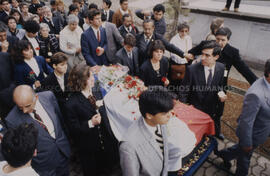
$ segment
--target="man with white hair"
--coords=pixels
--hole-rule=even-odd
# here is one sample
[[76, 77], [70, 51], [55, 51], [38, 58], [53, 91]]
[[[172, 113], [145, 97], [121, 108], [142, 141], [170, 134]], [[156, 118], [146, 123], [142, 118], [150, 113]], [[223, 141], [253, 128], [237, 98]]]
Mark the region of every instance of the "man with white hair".
[[53, 17], [51, 10], [51, 8], [47, 6], [44, 6], [43, 9], [44, 17], [42, 21], [44, 23], [48, 24], [48, 25], [50, 29], [50, 34], [59, 34], [63, 27], [63, 23], [62, 25], [61, 20], [60, 18], [56, 16], [57, 17]]

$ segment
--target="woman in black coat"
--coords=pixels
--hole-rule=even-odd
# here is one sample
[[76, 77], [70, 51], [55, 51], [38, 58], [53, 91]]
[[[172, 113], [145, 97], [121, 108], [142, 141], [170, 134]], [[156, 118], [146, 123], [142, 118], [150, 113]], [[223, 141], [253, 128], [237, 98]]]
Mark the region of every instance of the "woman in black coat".
[[98, 107], [99, 101], [95, 101], [102, 97], [98, 87], [95, 87], [93, 74], [90, 71], [90, 66], [79, 64], [72, 69], [69, 78], [68, 85], [72, 93], [72, 94], [65, 106], [65, 115], [67, 124], [71, 135], [76, 147], [77, 147], [79, 156], [82, 166], [84, 175], [87, 176], [94, 175], [98, 175], [105, 171], [110, 172], [111, 169], [119, 164], [119, 160], [118, 143], [115, 137], [114, 137], [110, 128], [108, 119], [104, 105]]
[[145, 85], [147, 86], [154, 85], [168, 86], [169, 82], [167, 78], [168, 73], [169, 69], [169, 62], [167, 57], [163, 56], [165, 49], [164, 45], [163, 45], [162, 41], [158, 40], [157, 40], [150, 44], [149, 51], [150, 59], [146, 60], [142, 65], [140, 68], [140, 74], [139, 78], [143, 80]]

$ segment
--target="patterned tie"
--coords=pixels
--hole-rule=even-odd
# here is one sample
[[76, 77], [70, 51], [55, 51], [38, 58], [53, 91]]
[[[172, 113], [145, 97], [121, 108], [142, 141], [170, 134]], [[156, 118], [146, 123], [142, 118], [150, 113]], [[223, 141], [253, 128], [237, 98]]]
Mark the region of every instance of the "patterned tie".
[[41, 126], [43, 128], [49, 133], [49, 132], [43, 121], [39, 115], [39, 114], [36, 113], [36, 110], [33, 110], [34, 117]]
[[207, 80], [207, 86], [210, 86], [213, 78], [212, 77], [212, 69], [209, 69], [209, 74]]
[[89, 101], [92, 106], [96, 109], [98, 108], [96, 104], [96, 99], [93, 95], [89, 95], [88, 98]]
[[97, 39], [99, 43], [100, 41], [100, 32], [101, 31], [97, 30]]
[[159, 131], [158, 125], [157, 128], [155, 132], [155, 138], [159, 146], [162, 153], [163, 155], [164, 153], [164, 144], [163, 139], [161, 133], [161, 131]]

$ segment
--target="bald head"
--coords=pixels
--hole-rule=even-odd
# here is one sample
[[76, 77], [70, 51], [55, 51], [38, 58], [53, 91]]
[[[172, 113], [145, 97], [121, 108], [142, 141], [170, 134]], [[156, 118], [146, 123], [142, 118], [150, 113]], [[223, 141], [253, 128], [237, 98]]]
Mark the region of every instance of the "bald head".
[[21, 85], [17, 87], [16, 87], [13, 93], [13, 99], [16, 104], [20, 110], [21, 110], [25, 113], [31, 113], [33, 110], [35, 106], [37, 96], [31, 87], [27, 85]]

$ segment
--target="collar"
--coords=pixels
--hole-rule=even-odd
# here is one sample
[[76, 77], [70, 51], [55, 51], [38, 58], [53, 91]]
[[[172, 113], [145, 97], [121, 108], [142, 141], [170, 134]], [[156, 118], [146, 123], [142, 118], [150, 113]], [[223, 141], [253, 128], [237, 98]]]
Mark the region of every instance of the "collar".
[[152, 38], [153, 34], [148, 38], [147, 37], [144, 33], [144, 39], [146, 39], [150, 40]]
[[121, 6], [120, 8], [119, 8], [122, 15], [130, 13], [129, 12], [127, 9], [126, 11], [122, 10]]
[[99, 30], [99, 29], [100, 28], [96, 29], [91, 25], [91, 27], [95, 33]]
[[158, 127], [153, 127], [147, 124], [147, 123], [144, 118], [145, 117], [141, 117], [143, 118], [143, 123], [144, 123], [146, 127], [152, 135], [154, 135], [157, 128]]
[[[204, 69], [207, 70], [212, 69], [210, 70], [214, 71], [215, 67], [216, 64], [215, 63], [212, 67], [204, 66]], [[214, 72], [212, 72], [212, 73], [213, 73]]]
[[64, 74], [60, 76], [58, 76], [54, 71], [54, 75], [55, 75], [57, 79], [64, 80]]
[[269, 91], [270, 91], [270, 83], [266, 80], [265, 76], [263, 77]]
[[87, 90], [82, 90], [81, 92], [87, 99], [91, 94], [92, 96], [92, 92], [86, 91]]

